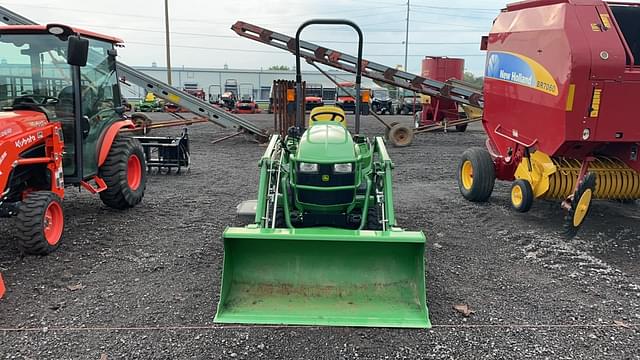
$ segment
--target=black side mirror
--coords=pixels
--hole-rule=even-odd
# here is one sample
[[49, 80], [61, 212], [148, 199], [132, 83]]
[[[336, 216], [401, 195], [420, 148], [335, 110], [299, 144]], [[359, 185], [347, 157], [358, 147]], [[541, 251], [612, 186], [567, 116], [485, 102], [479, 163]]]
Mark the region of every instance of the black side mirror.
[[77, 36], [68, 36], [67, 62], [68, 64], [78, 66], [85, 66], [87, 62], [88, 56], [89, 41], [87, 39]]

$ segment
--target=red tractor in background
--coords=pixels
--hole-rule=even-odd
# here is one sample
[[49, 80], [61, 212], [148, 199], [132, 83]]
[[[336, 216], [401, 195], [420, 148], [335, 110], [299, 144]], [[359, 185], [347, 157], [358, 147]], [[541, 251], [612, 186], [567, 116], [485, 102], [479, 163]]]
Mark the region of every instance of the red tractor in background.
[[[355, 84], [351, 82], [340, 82], [338, 86], [336, 94], [336, 106], [340, 107], [346, 112], [353, 112], [355, 115], [355, 99], [353, 95], [351, 95], [355, 93]], [[370, 89], [362, 89], [361, 94], [361, 115], [369, 115]]]
[[324, 106], [323, 97], [323, 86], [320, 84], [308, 84], [305, 88], [305, 111], [312, 111], [315, 107]]
[[202, 100], [206, 100], [206, 95], [203, 88], [199, 88], [197, 83], [184, 83], [183, 90], [185, 92], [193, 96]]
[[252, 84], [248, 84], [240, 84], [240, 98], [237, 102], [233, 111], [234, 113], [245, 114], [253, 114], [260, 113], [260, 109], [257, 104], [253, 99], [253, 95], [254, 89]]
[[0, 63], [0, 176], [0, 217], [17, 217], [15, 230], [19, 249], [26, 254], [46, 255], [55, 250], [62, 239], [65, 219], [62, 203], [66, 186], [77, 186], [99, 195], [104, 204], [115, 209], [128, 209], [141, 202], [146, 186], [146, 166], [143, 148], [137, 139], [120, 134], [121, 129], [134, 127], [133, 122], [124, 117], [116, 66], [116, 52], [114, 45], [121, 43], [120, 39], [56, 24], [0, 26], [0, 53], [5, 60]]
[[234, 111], [238, 97], [238, 87], [237, 80], [233, 79], [229, 79], [225, 81], [224, 90], [220, 97], [224, 108], [225, 108], [229, 111]]

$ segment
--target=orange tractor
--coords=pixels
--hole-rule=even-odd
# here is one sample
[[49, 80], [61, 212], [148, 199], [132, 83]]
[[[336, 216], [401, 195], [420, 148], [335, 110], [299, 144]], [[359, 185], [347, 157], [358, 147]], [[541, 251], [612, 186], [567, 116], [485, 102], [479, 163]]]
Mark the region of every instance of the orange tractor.
[[81, 187], [99, 196], [107, 206], [118, 209], [132, 208], [142, 200], [146, 185], [146, 165], [143, 149], [138, 140], [120, 133], [122, 128], [133, 128], [134, 124], [124, 116], [116, 67], [116, 46], [122, 40], [57, 24], [43, 25], [17, 25], [0, 27], [0, 52], [4, 60], [0, 64], [0, 170], [0, 217], [17, 217], [16, 233], [20, 250], [28, 254], [46, 255], [58, 247], [63, 236], [64, 216], [62, 201], [66, 186]]

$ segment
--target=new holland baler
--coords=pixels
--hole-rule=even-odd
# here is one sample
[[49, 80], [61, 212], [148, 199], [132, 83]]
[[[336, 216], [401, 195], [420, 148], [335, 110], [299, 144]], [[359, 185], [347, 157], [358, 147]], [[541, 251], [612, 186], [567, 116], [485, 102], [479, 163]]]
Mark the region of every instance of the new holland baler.
[[637, 118], [635, 100], [640, 92], [640, 6], [636, 4], [605, 2], [598, 0], [534, 0], [509, 4], [496, 19], [489, 35], [482, 43], [487, 55], [484, 89], [484, 128], [488, 136], [485, 148], [473, 148], [465, 151], [459, 164], [458, 179], [460, 191], [470, 201], [486, 201], [491, 194], [495, 179], [512, 181], [511, 202], [515, 209], [522, 212], [528, 211], [534, 199], [544, 198], [559, 199], [566, 212], [565, 229], [568, 235], [574, 235], [583, 222], [593, 199], [633, 200], [640, 197], [640, 162], [638, 158], [638, 144], [640, 140], [640, 122]]

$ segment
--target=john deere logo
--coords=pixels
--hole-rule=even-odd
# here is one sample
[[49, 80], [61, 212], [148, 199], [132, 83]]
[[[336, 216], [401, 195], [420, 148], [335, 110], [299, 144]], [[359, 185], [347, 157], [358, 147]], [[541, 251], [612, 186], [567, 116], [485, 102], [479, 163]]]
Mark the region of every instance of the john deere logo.
[[322, 181], [324, 182], [328, 182], [330, 180], [330, 176], [328, 175], [322, 175]]

